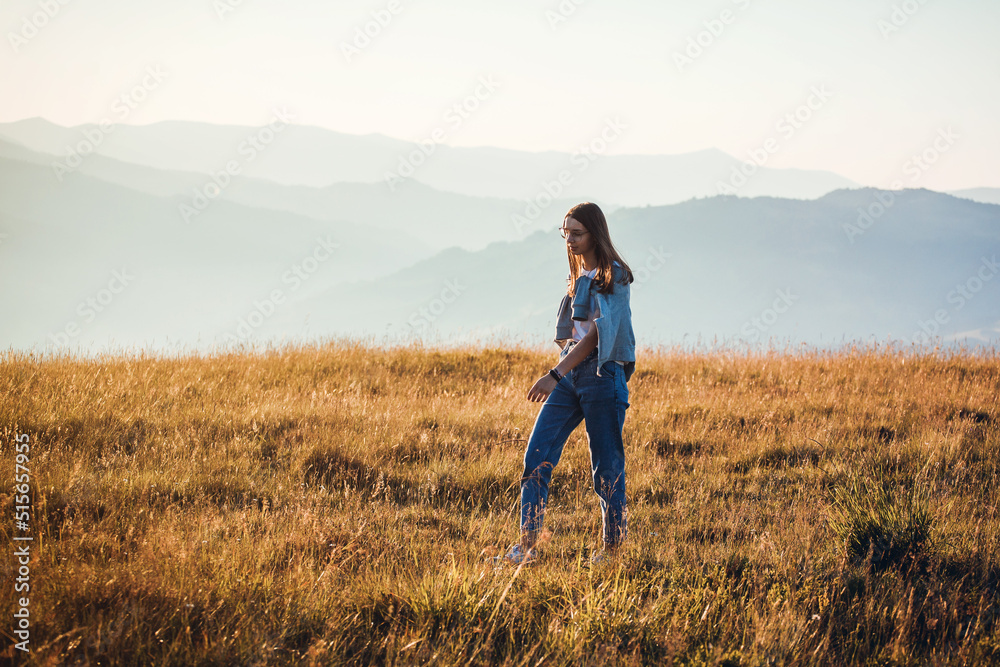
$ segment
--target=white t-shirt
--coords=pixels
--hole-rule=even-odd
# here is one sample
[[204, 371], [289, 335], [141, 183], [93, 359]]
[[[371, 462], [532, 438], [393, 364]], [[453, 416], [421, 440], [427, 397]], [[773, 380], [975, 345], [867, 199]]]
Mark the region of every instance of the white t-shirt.
[[[591, 290], [589, 307], [590, 315], [590, 319], [586, 321], [582, 321], [574, 320], [573, 340], [580, 341], [590, 328], [593, 320], [600, 316], [599, 307], [592, 291]], [[582, 271], [580, 275], [584, 275], [588, 277], [592, 278], [596, 275], [597, 267], [589, 271]]]

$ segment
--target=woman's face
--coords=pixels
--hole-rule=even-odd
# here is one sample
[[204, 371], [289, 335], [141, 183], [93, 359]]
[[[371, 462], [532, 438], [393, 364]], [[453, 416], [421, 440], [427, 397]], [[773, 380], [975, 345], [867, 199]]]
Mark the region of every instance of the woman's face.
[[586, 229], [582, 223], [571, 217], [564, 218], [563, 229], [563, 233], [566, 237], [567, 245], [574, 255], [584, 255], [591, 251], [593, 243], [592, 235]]

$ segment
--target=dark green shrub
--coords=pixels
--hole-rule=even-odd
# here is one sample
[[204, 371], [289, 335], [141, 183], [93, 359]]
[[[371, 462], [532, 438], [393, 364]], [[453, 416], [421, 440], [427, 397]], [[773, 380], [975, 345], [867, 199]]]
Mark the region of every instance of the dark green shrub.
[[831, 488], [831, 498], [833, 509], [830, 525], [843, 543], [848, 557], [857, 564], [869, 558], [873, 569], [880, 570], [892, 566], [903, 566], [922, 559], [928, 552], [931, 540], [932, 520], [925, 493], [918, 491], [917, 482], [905, 488], [893, 484], [889, 475], [880, 465], [866, 465], [848, 477], [846, 483]]

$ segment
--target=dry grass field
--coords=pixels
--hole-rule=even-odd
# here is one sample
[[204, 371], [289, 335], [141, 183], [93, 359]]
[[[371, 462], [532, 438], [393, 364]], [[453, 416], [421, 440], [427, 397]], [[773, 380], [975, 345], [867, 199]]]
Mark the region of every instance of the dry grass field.
[[554, 476], [541, 560], [528, 566], [495, 568], [488, 560], [517, 538], [518, 481], [525, 442], [541, 404], [526, 401], [527, 388], [555, 362], [558, 349], [381, 347], [336, 340], [321, 346], [279, 348], [203, 357], [122, 354], [94, 359], [4, 353], [0, 359], [0, 424], [3, 532], [13, 546], [15, 438], [29, 435], [32, 515], [30, 655], [13, 649], [15, 557], [2, 557], [3, 661], [37, 665], [259, 665], [422, 664], [951, 665], [1000, 664], [1000, 528], [997, 477], [1000, 443], [1000, 360], [997, 355], [848, 348], [837, 352], [704, 353], [639, 348], [625, 429], [629, 523], [629, 545], [617, 561], [588, 566], [601, 529], [583, 425], [574, 432]]

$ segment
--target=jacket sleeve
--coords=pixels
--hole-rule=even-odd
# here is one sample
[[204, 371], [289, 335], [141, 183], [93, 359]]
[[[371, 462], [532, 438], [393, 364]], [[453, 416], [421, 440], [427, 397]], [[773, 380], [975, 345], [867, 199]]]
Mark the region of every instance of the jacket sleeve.
[[602, 308], [601, 317], [598, 325], [599, 331], [605, 332], [607, 338], [614, 340], [622, 333], [624, 328], [630, 325], [630, 285], [615, 282], [613, 293], [605, 295], [608, 307], [606, 313]]
[[590, 291], [592, 283], [592, 279], [587, 276], [581, 276], [576, 280], [575, 293], [571, 303], [573, 320], [582, 321], [588, 320], [590, 315]]
[[572, 308], [572, 301], [569, 294], [564, 294], [557, 311], [554, 343], [555, 342], [558, 346], [560, 341], [572, 338], [573, 332], [573, 323], [571, 318]]

